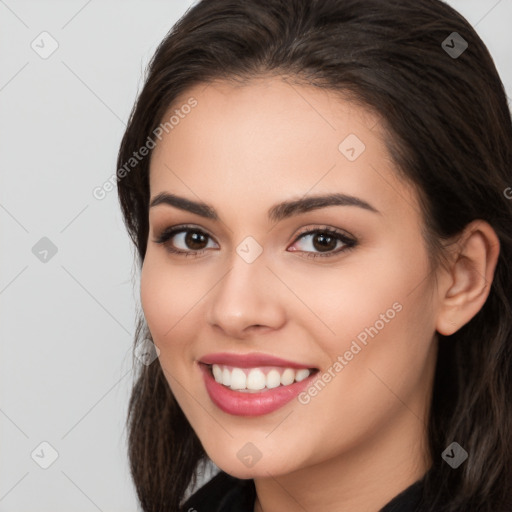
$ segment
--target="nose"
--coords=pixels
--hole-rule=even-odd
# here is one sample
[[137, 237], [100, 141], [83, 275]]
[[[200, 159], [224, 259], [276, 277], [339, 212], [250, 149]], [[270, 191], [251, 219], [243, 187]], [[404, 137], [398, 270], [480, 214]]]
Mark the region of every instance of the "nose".
[[244, 339], [256, 331], [265, 332], [280, 328], [286, 322], [286, 312], [283, 295], [282, 284], [267, 266], [267, 261], [261, 256], [249, 264], [236, 254], [232, 261], [232, 265], [208, 295], [208, 303], [206, 313], [207, 322], [215, 329], [222, 331], [224, 336], [234, 339]]

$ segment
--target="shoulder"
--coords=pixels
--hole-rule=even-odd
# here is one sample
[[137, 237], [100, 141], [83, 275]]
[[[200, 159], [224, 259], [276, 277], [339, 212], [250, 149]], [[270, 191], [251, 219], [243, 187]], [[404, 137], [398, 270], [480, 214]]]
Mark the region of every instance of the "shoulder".
[[182, 506], [182, 512], [229, 512], [233, 511], [242, 512], [253, 512], [255, 493], [254, 483], [252, 479], [242, 480], [234, 477], [222, 471], [221, 471], [211, 479], [188, 498]]

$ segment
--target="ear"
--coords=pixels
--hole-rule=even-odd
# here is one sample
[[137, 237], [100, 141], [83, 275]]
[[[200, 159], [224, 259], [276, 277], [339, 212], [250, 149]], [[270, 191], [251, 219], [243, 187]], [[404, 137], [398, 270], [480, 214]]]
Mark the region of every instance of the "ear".
[[483, 306], [489, 294], [500, 250], [499, 239], [492, 227], [486, 222], [482, 220], [476, 220], [468, 224], [453, 246], [448, 249], [451, 253], [449, 267], [445, 269], [445, 274], [438, 281], [439, 305], [436, 329], [441, 335], [451, 335], [471, 320]]

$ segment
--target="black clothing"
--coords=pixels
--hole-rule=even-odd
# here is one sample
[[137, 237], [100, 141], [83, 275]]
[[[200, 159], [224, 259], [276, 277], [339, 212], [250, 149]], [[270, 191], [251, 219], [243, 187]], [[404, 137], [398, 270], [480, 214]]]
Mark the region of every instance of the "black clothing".
[[[242, 480], [231, 476], [221, 470], [220, 472], [188, 498], [183, 507], [183, 512], [221, 512], [253, 512], [256, 495], [255, 487], [253, 479]], [[419, 480], [395, 497], [378, 512], [415, 512], [419, 503], [423, 480]]]

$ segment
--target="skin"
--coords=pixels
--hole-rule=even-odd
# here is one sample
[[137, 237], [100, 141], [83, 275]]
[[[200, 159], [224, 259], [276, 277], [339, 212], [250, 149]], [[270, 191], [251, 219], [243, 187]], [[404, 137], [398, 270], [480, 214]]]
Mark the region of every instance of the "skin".
[[[262, 77], [241, 85], [219, 82], [193, 87], [174, 103], [170, 113], [193, 96], [199, 104], [158, 143], [151, 157], [150, 176], [151, 199], [163, 191], [210, 204], [221, 217], [217, 222], [164, 204], [150, 208], [148, 246], [141, 274], [141, 302], [168, 384], [210, 458], [221, 469], [238, 478], [254, 478], [257, 492], [255, 511], [377, 511], [426, 472], [432, 463], [426, 447], [426, 426], [437, 351], [437, 331], [449, 336], [477, 314], [487, 297], [499, 251], [498, 237], [487, 223], [475, 220], [449, 249], [449, 265], [429, 274], [429, 260], [421, 232], [422, 221], [415, 189], [399, 180], [384, 143], [379, 117], [327, 90], [290, 84], [279, 77]], [[363, 330], [371, 326], [397, 301], [402, 308], [307, 405], [294, 400], [271, 414], [254, 417], [237, 417], [218, 410], [207, 394], [197, 361], [210, 352], [263, 352], [327, 371]], [[370, 203], [379, 213], [352, 206], [332, 206], [296, 215], [276, 223], [267, 220], [267, 209], [284, 200], [332, 192], [351, 194]], [[313, 243], [313, 236], [297, 237], [301, 228], [332, 227], [357, 240], [357, 246], [330, 257], [306, 258], [307, 253], [322, 254], [322, 246]], [[186, 246], [182, 233], [167, 243], [186, 252], [206, 248], [198, 257], [176, 256], [154, 241], [165, 228], [190, 223], [208, 235], [202, 246]], [[337, 147], [350, 134], [355, 134], [367, 147], [355, 161], [349, 161]], [[252, 236], [264, 251], [250, 264], [237, 254], [236, 247], [248, 236]], [[263, 456], [249, 468], [236, 455], [247, 442], [252, 442]], [[323, 251], [334, 253], [346, 246], [334, 242]]]

